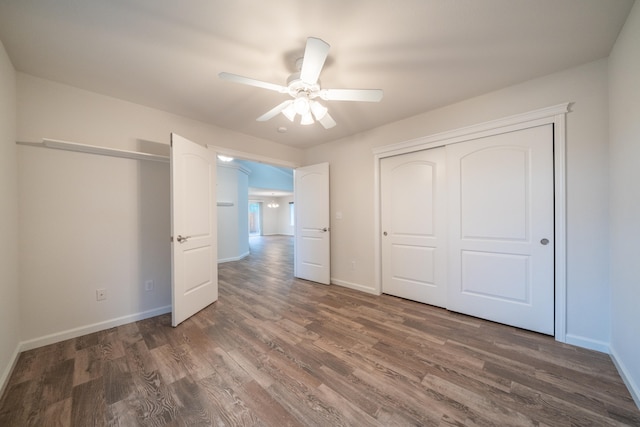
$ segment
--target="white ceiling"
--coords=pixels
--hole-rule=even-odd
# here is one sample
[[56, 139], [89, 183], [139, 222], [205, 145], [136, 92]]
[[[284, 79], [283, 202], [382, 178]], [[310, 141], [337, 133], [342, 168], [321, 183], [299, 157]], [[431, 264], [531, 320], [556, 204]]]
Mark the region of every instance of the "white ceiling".
[[[507, 86], [608, 56], [634, 0], [190, 0], [0, 0], [0, 38], [18, 71], [160, 109], [291, 146], [306, 147], [336, 139]], [[221, 70], [284, 85], [309, 36], [320, 37], [332, 46], [320, 79], [323, 88], [383, 88], [385, 96], [380, 103], [326, 102], [337, 126], [327, 131], [319, 124], [304, 126], [291, 123], [281, 115], [265, 123], [254, 119], [286, 99], [287, 95], [220, 80], [217, 75]], [[279, 125], [289, 128], [286, 133], [277, 133]]]

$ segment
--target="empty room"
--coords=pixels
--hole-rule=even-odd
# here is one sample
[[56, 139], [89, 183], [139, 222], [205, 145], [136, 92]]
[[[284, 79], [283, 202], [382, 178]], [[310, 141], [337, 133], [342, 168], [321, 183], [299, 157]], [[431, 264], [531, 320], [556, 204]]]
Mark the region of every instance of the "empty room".
[[285, 426], [635, 426], [640, 425], [640, 266], [638, 262], [640, 227], [640, 4], [633, 0], [351, 0], [197, 1], [1, 0], [0, 11], [0, 426], [129, 426], [228, 425]]

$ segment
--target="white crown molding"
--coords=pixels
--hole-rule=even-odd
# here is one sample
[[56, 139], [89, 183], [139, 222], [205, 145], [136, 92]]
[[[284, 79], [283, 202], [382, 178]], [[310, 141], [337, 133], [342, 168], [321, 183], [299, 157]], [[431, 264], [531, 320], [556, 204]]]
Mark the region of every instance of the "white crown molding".
[[[513, 115], [507, 117], [473, 125], [414, 139], [397, 143], [374, 148], [373, 153], [379, 158], [402, 154], [473, 139], [498, 133], [502, 133], [510, 131], [513, 125], [516, 129], [522, 129], [528, 126], [522, 126], [528, 123], [532, 126], [537, 126], [541, 124], [554, 122], [555, 116], [568, 113], [571, 102], [567, 102], [557, 105], [543, 108], [525, 113]], [[499, 128], [500, 132], [496, 132]]]

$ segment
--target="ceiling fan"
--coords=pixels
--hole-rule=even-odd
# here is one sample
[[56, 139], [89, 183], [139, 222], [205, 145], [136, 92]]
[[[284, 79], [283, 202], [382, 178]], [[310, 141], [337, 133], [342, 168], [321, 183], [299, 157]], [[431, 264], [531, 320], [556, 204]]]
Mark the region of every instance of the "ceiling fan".
[[326, 101], [352, 101], [379, 102], [383, 96], [383, 91], [379, 89], [321, 89], [318, 78], [327, 57], [330, 45], [319, 38], [308, 37], [303, 57], [298, 59], [296, 64], [299, 71], [289, 76], [286, 87], [279, 85], [261, 81], [226, 72], [218, 73], [221, 79], [275, 91], [288, 94], [293, 98], [286, 100], [256, 119], [258, 121], [266, 121], [281, 113], [293, 122], [297, 115], [301, 116], [300, 124], [305, 125], [313, 124], [314, 120], [320, 122], [325, 129], [330, 129], [336, 125], [334, 119], [330, 116], [326, 107], [315, 99], [319, 98]]

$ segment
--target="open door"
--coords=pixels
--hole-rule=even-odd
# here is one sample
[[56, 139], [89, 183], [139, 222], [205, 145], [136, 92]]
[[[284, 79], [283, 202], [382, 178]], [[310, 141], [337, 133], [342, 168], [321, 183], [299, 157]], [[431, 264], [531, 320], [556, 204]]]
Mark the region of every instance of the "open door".
[[217, 266], [217, 232], [216, 209], [216, 153], [175, 134], [171, 134], [171, 206], [172, 258], [172, 323], [174, 327], [218, 299]]
[[330, 232], [329, 187], [329, 163], [324, 163], [294, 169], [295, 239], [295, 248], [294, 275], [299, 278], [325, 284], [330, 284]]

